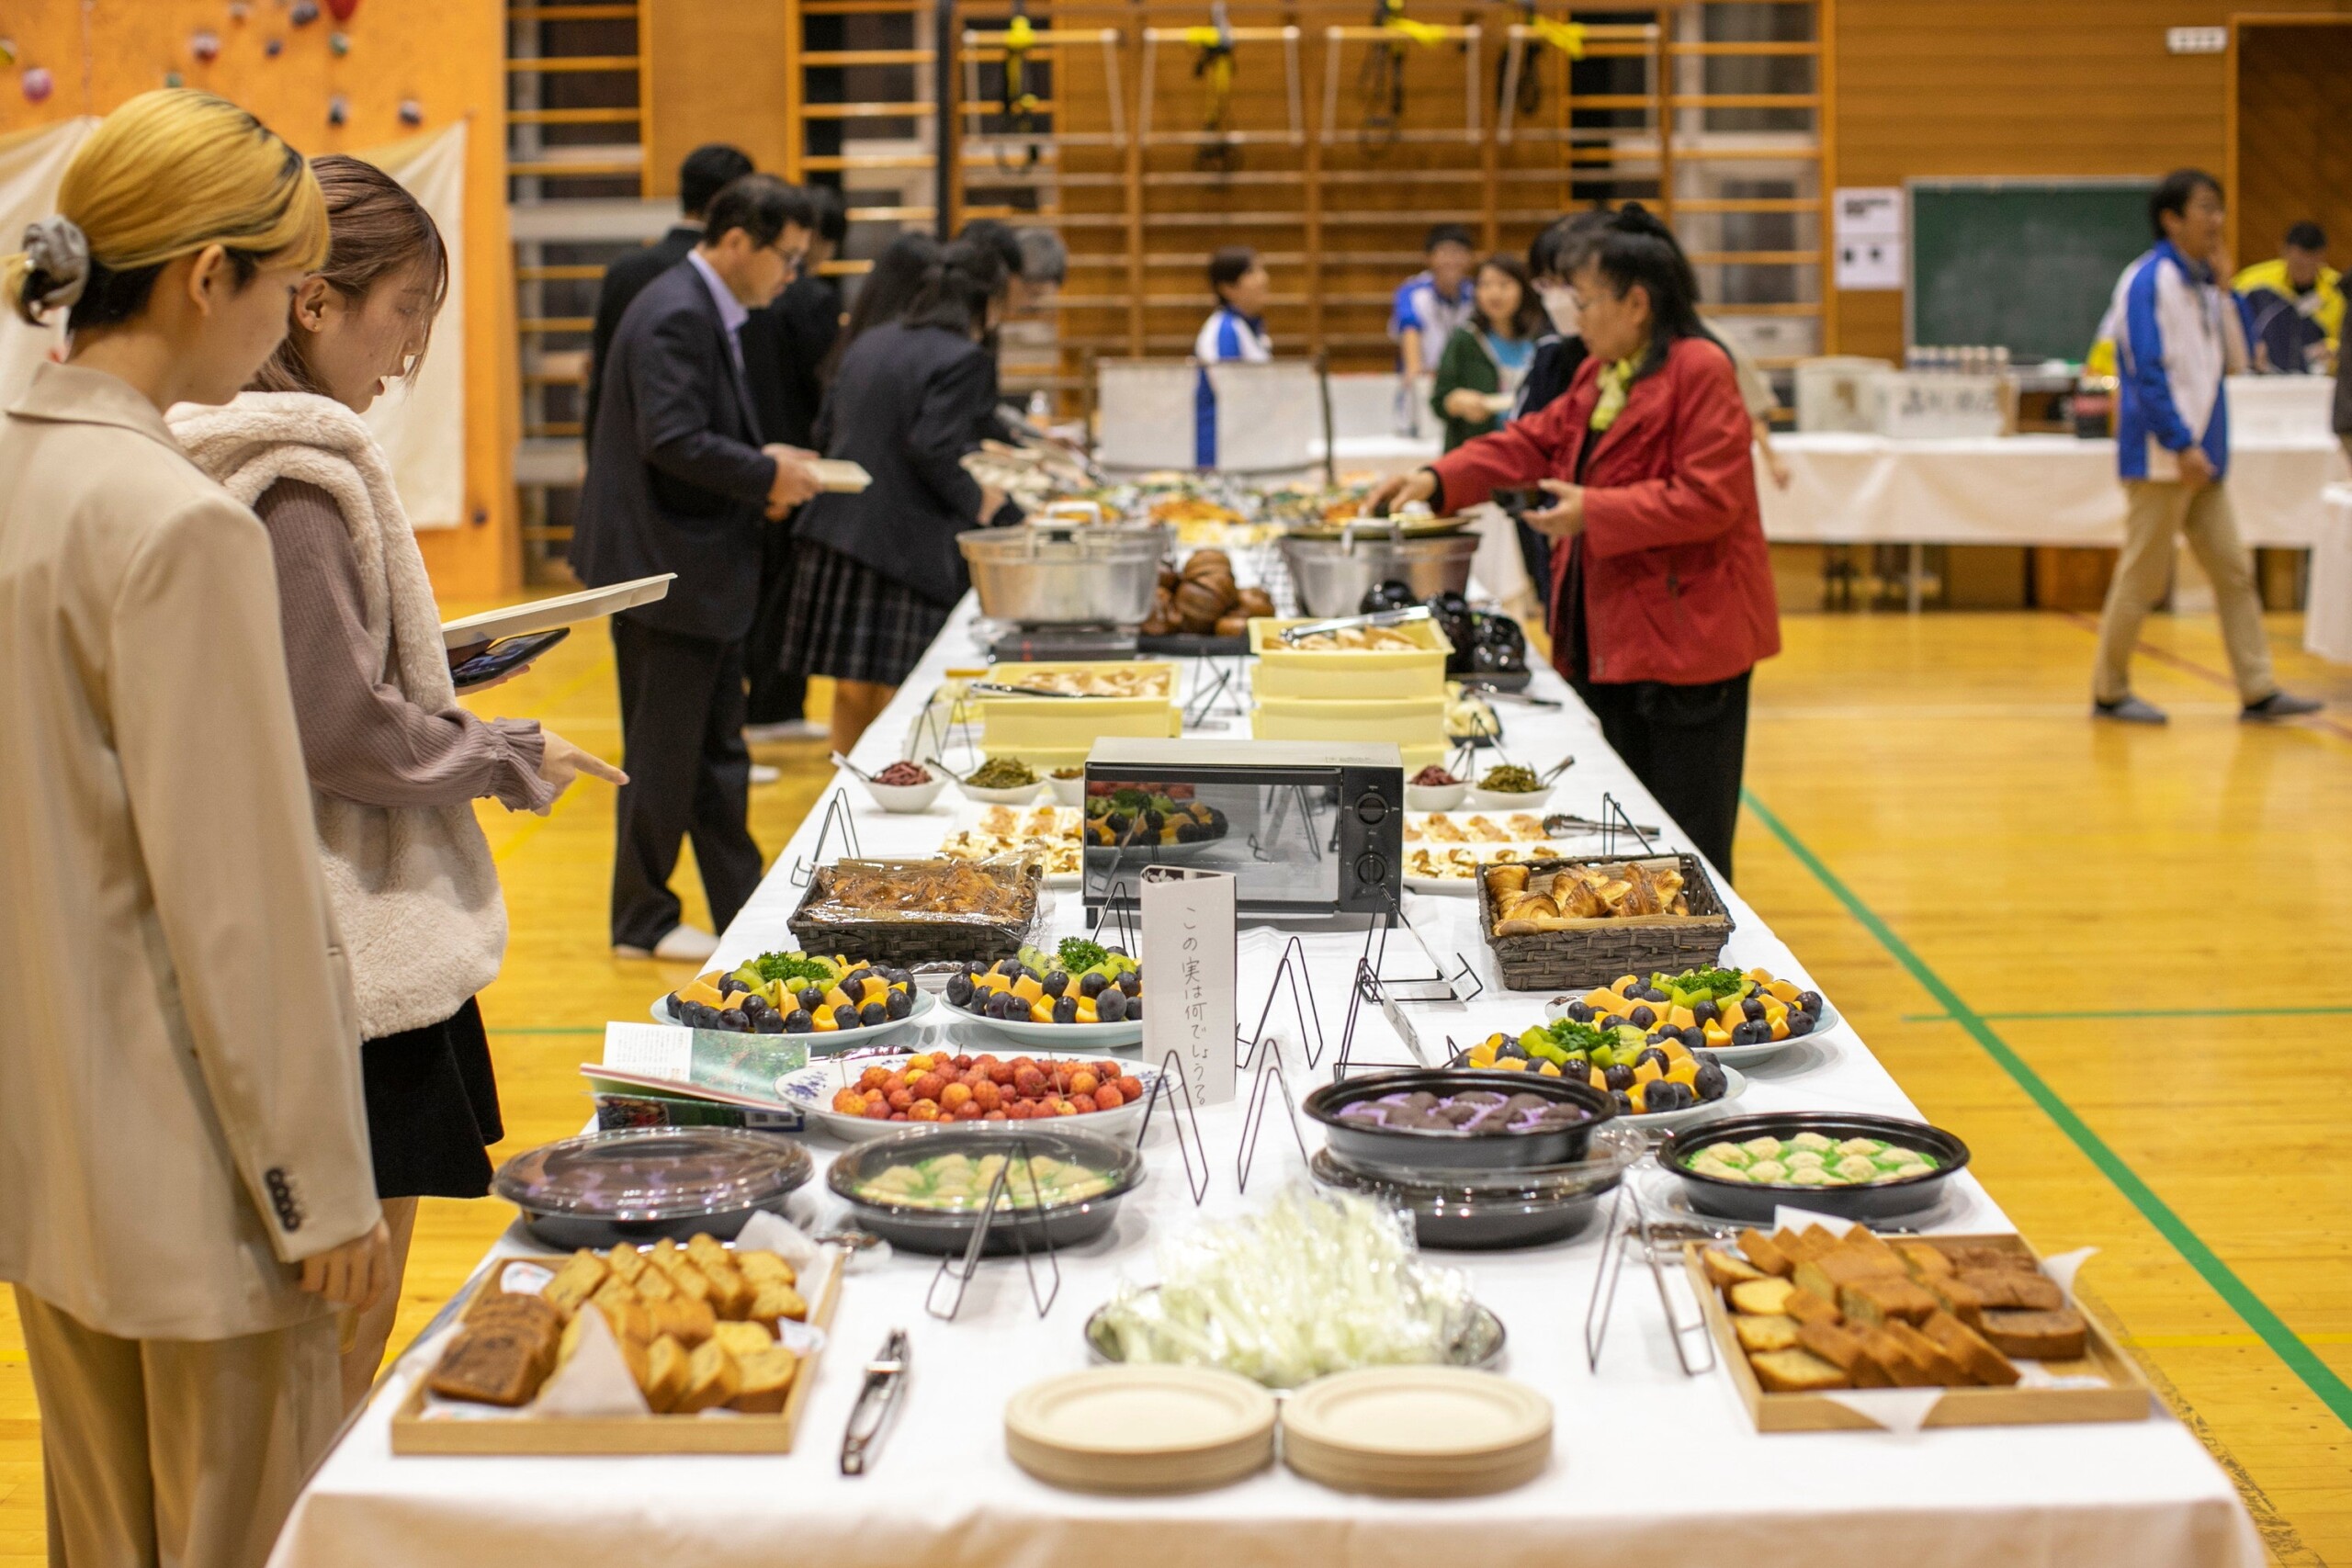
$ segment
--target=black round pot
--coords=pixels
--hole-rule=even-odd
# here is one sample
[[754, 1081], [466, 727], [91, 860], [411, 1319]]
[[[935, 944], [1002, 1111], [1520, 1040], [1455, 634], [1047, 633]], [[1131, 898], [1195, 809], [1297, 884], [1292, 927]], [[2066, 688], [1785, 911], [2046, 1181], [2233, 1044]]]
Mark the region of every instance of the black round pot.
[[[1542, 1076], [1451, 1069], [1415, 1069], [1352, 1077], [1317, 1089], [1308, 1095], [1302, 1109], [1324, 1128], [1327, 1145], [1349, 1162], [1417, 1169], [1490, 1169], [1571, 1164], [1585, 1158], [1593, 1131], [1614, 1114], [1610, 1099], [1586, 1083]], [[1527, 1133], [1471, 1133], [1452, 1129], [1389, 1128], [1363, 1123], [1340, 1115], [1346, 1107], [1392, 1095], [1425, 1092], [1442, 1097], [1475, 1091], [1510, 1095], [1522, 1093], [1581, 1108], [1585, 1117], [1565, 1126]]]
[[[1679, 1181], [1691, 1206], [1703, 1213], [1770, 1225], [1779, 1206], [1789, 1205], [1865, 1224], [1898, 1218], [1931, 1208], [1943, 1198], [1947, 1181], [1968, 1165], [1971, 1151], [1956, 1135], [1923, 1122], [1868, 1114], [1814, 1112], [1757, 1113], [1699, 1123], [1669, 1133], [1657, 1149], [1657, 1163]], [[1825, 1187], [1735, 1182], [1690, 1171], [1687, 1164], [1703, 1147], [1770, 1135], [1785, 1141], [1808, 1131], [1834, 1140], [1865, 1137], [1903, 1145], [1934, 1156], [1939, 1168], [1925, 1176], [1857, 1186]]]

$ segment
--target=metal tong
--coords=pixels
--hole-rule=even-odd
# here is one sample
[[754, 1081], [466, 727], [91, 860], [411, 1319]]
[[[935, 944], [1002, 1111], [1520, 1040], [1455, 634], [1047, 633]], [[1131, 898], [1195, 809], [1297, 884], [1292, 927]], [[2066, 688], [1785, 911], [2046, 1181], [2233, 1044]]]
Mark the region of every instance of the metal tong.
[[1399, 609], [1307, 622], [1285, 629], [1279, 634], [1280, 640], [1286, 645], [1294, 645], [1306, 637], [1356, 628], [1396, 626], [1432, 619], [1432, 612], [1425, 605], [1411, 605]]
[[974, 681], [967, 683], [967, 694], [1007, 695], [1078, 700], [1077, 694], [1016, 683], [987, 681]]
[[910, 1347], [906, 1330], [893, 1327], [887, 1336], [875, 1359], [866, 1363], [862, 1385], [843, 1435], [839, 1468], [843, 1475], [865, 1474], [879, 1447], [906, 1382], [910, 1363]]

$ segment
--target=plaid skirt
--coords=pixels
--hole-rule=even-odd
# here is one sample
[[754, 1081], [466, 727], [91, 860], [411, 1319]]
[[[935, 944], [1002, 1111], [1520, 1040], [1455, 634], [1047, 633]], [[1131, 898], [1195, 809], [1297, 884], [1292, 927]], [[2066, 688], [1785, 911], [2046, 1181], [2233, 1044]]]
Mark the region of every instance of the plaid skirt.
[[798, 541], [780, 656], [783, 668], [841, 679], [892, 686], [902, 683], [944, 627], [951, 613], [847, 555], [823, 544], [805, 539]]

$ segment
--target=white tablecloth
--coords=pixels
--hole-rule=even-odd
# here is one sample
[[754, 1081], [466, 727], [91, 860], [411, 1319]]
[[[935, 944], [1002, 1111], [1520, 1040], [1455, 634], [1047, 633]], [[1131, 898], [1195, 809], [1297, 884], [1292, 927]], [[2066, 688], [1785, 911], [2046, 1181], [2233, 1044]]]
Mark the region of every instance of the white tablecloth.
[[[1087, 1363], [1080, 1326], [1119, 1278], [1155, 1279], [1154, 1243], [1204, 1219], [1242, 1213], [1301, 1173], [1298, 1150], [1278, 1125], [1266, 1128], [1247, 1196], [1236, 1191], [1239, 1108], [1202, 1109], [1212, 1190], [1196, 1213], [1164, 1124], [1150, 1134], [1150, 1176], [1103, 1240], [1062, 1255], [1060, 1297], [1042, 1322], [1031, 1307], [1017, 1258], [984, 1263], [956, 1323], [925, 1314], [933, 1262], [908, 1255], [849, 1278], [795, 1455], [732, 1458], [392, 1458], [387, 1424], [414, 1370], [398, 1371], [306, 1489], [272, 1560], [276, 1568], [562, 1563], [567, 1568], [631, 1568], [650, 1562], [737, 1568], [787, 1562], [852, 1568], [1331, 1565], [1546, 1567], [1575, 1562], [1767, 1568], [1829, 1562], [2139, 1568], [2256, 1568], [2262, 1548], [2233, 1487], [2198, 1440], [2156, 1406], [2137, 1424], [1939, 1430], [1905, 1438], [1872, 1434], [1757, 1435], [1724, 1375], [1681, 1376], [1650, 1282], [1629, 1274], [1599, 1373], [1588, 1371], [1580, 1338], [1600, 1247], [1592, 1236], [1521, 1253], [1447, 1256], [1507, 1325], [1509, 1374], [1550, 1396], [1558, 1420], [1555, 1461], [1536, 1482], [1496, 1497], [1451, 1503], [1369, 1499], [1329, 1491], [1280, 1469], [1205, 1495], [1106, 1498], [1059, 1492], [1029, 1479], [1003, 1453], [1001, 1407], [1016, 1387]], [[1758, 1068], [1740, 1109], [1846, 1108], [1916, 1115], [1906, 1097], [1848, 1028]], [[1566, 703], [1557, 713], [1506, 708], [1515, 756], [1578, 759], [1553, 806], [1591, 815], [1612, 791], [1639, 821], [1661, 818], [1584, 711], [1547, 671], [1534, 689]], [[912, 1334], [911, 1389], [873, 1474], [840, 1476], [836, 1451], [863, 1365], [893, 1325]], [[815, 811], [723, 941], [722, 964], [789, 943], [790, 866], [814, 848]], [[946, 664], [971, 662], [967, 604], [857, 751], [869, 770], [888, 761]], [[1537, 997], [1503, 994], [1489, 968], [1487, 993], [1464, 1005], [1413, 1010], [1425, 1038], [1463, 1040], [1539, 1017]], [[923, 817], [886, 817], [851, 794], [867, 852], [928, 854], [959, 818], [946, 801]], [[1359, 935], [1324, 931], [1306, 938], [1319, 1011], [1334, 1051]], [[1443, 950], [1486, 960], [1464, 897], [1408, 897], [1410, 915]], [[1803, 979], [1803, 966], [1749, 907], [1729, 895], [1738, 926], [1725, 958]], [[1245, 932], [1239, 1003], [1245, 1029], [1257, 1018], [1275, 955], [1270, 936]], [[2010, 1228], [1970, 1175], [1937, 1224], [1955, 1232]], [[1393, 1058], [1401, 1045], [1375, 1015], [1365, 1025], [1368, 1050]], [[1054, 923], [1080, 930], [1082, 912], [1066, 897]], [[1319, 1077], [1294, 1059], [1299, 1096]]]
[[2352, 483], [2327, 486], [2323, 516], [2313, 545], [2305, 613], [2305, 649], [2312, 653], [2337, 662], [2352, 663]]
[[[2005, 438], [1898, 441], [1877, 435], [1817, 433], [1778, 435], [1773, 443], [1792, 473], [1791, 488], [1778, 491], [1758, 468], [1765, 532], [1775, 542], [2081, 546], [2120, 546], [2125, 505], [2113, 442], [2052, 434], [2027, 434]], [[2227, 481], [2242, 534], [2249, 546], [2294, 547], [2312, 546], [2322, 527], [2324, 487], [2347, 478], [2345, 454], [2334, 440], [2319, 436], [2246, 438], [2233, 443]]]

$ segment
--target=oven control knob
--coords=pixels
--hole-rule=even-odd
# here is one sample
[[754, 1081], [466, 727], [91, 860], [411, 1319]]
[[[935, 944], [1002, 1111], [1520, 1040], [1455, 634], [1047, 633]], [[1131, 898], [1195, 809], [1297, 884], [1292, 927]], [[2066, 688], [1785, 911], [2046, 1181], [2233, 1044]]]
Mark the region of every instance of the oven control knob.
[[1385, 882], [1387, 871], [1385, 861], [1377, 854], [1367, 853], [1360, 857], [1355, 863], [1355, 872], [1361, 883], [1370, 885], [1377, 885]]
[[1376, 824], [1385, 819], [1389, 811], [1389, 806], [1385, 798], [1375, 792], [1368, 792], [1360, 796], [1355, 806], [1355, 811], [1360, 821], [1368, 825]]

